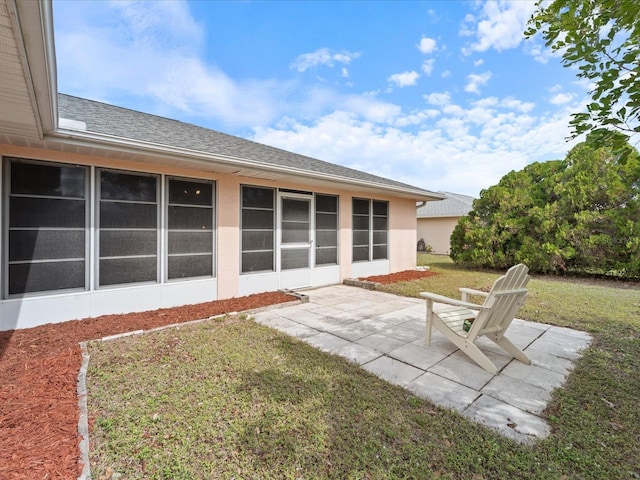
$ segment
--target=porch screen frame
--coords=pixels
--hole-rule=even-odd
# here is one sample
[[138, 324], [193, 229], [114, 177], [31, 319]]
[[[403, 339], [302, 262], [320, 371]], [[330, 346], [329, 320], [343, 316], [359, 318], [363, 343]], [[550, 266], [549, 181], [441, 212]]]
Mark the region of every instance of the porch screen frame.
[[[2, 269], [2, 284], [1, 297], [6, 298], [63, 293], [71, 291], [86, 291], [89, 287], [89, 243], [88, 234], [90, 194], [90, 167], [75, 164], [4, 156], [2, 163], [2, 193], [3, 199], [2, 220], [2, 250], [0, 254]], [[28, 177], [37, 178], [36, 182], [23, 184], [20, 189], [20, 178], [16, 178], [16, 186], [12, 180], [21, 168], [33, 168]], [[24, 266], [28, 269], [20, 290], [13, 289], [14, 276], [11, 271]], [[54, 169], [59, 169], [58, 183], [54, 186], [53, 177], [47, 177], [47, 173], [52, 173]], [[71, 268], [65, 272], [54, 266], [66, 265]], [[69, 208], [76, 211], [74, 216], [69, 217]], [[72, 177], [82, 171], [81, 179]], [[18, 281], [20, 274], [15, 272]], [[24, 211], [19, 215], [21, 206]], [[11, 245], [16, 242], [16, 249]], [[38, 274], [43, 277], [38, 281]]]
[[240, 192], [240, 271], [241, 275], [275, 272], [276, 252], [276, 188], [248, 185], [241, 185]]
[[368, 199], [352, 197], [352, 263], [366, 262], [370, 262], [378, 260], [389, 260], [389, 255], [388, 241], [389, 237], [389, 202], [380, 200]]

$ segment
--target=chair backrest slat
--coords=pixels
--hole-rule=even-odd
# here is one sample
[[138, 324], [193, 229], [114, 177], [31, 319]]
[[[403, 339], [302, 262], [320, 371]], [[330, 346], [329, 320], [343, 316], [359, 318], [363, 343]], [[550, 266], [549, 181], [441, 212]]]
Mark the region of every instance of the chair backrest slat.
[[506, 331], [518, 310], [524, 302], [527, 294], [526, 286], [530, 278], [528, 275], [528, 268], [524, 264], [519, 264], [510, 268], [505, 275], [496, 280], [489, 294], [485, 300], [484, 306], [491, 307], [480, 312], [468, 334], [468, 338], [472, 341], [479, 335], [483, 335], [483, 331], [500, 332]]

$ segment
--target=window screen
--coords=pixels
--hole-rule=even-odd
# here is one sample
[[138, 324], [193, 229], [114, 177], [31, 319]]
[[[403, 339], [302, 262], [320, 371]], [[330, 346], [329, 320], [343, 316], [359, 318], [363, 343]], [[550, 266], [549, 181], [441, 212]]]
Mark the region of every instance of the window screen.
[[373, 214], [372, 223], [373, 227], [372, 244], [372, 256], [373, 260], [388, 258], [388, 202], [372, 200]]
[[16, 159], [8, 159], [5, 165], [9, 172], [8, 207], [9, 212], [8, 229], [8, 291], [9, 295], [86, 287], [86, 184], [88, 177], [87, 168], [57, 164], [23, 161]]
[[318, 194], [315, 198], [315, 216], [316, 238], [315, 261], [316, 265], [338, 264], [338, 197]]
[[353, 223], [352, 227], [353, 235], [353, 247], [352, 258], [354, 262], [370, 260], [370, 201], [363, 199], [354, 199], [352, 203], [353, 207]]
[[158, 261], [158, 176], [99, 170], [99, 286], [140, 282], [157, 281]]
[[245, 273], [261, 271], [274, 271], [274, 230], [275, 220], [274, 189], [248, 186], [242, 186], [241, 201], [241, 271]]
[[168, 182], [168, 278], [172, 279], [205, 276], [213, 276], [213, 247], [214, 243], [213, 198], [214, 190], [212, 182], [177, 179], [170, 178]]
[[364, 199], [353, 199], [353, 261], [368, 261], [388, 258], [388, 202]]

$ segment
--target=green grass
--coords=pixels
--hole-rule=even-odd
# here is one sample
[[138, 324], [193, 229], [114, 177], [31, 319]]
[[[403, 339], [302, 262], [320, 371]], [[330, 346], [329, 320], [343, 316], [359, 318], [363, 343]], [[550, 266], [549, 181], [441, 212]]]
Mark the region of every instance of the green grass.
[[[640, 434], [637, 401], [640, 379], [640, 290], [536, 278], [530, 284], [530, 296], [519, 316], [548, 323], [588, 330], [595, 339], [568, 379], [564, 388], [557, 390], [546, 413], [553, 435], [531, 447], [519, 445], [450, 411], [438, 407], [380, 379], [341, 358], [323, 353], [304, 343], [240, 317], [121, 339], [113, 342], [90, 344], [89, 407], [94, 426], [91, 435], [91, 458], [93, 478], [104, 478], [114, 471], [129, 479], [316, 479], [494, 479], [513, 478], [567, 479], [640, 478]], [[441, 274], [424, 280], [392, 285], [388, 289], [408, 296], [426, 290], [456, 296], [458, 286], [483, 287], [491, 284], [498, 274], [459, 269], [444, 257], [421, 256], [419, 260]]]

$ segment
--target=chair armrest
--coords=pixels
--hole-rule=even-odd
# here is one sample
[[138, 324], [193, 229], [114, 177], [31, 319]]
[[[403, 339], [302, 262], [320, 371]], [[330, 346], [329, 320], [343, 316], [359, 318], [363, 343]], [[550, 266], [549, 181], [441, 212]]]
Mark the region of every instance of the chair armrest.
[[463, 307], [474, 310], [484, 310], [488, 308], [484, 306], [460, 300], [454, 299], [441, 295], [429, 292], [421, 292], [420, 296], [428, 300], [455, 306]]
[[462, 301], [468, 302], [469, 300], [469, 295], [475, 295], [484, 297], [488, 297], [489, 293], [487, 292], [482, 291], [474, 289], [462, 287], [463, 288], [459, 288], [459, 292], [460, 291], [462, 295], [461, 294]]
[[462, 287], [463, 288], [459, 288], [460, 293], [464, 293], [486, 297], [489, 295], [489, 292], [486, 292], [474, 289]]

